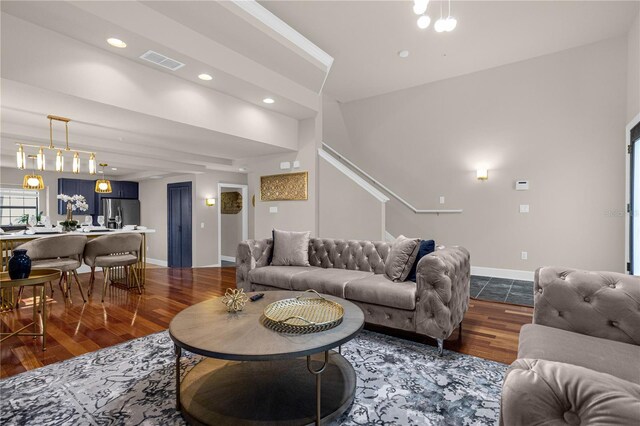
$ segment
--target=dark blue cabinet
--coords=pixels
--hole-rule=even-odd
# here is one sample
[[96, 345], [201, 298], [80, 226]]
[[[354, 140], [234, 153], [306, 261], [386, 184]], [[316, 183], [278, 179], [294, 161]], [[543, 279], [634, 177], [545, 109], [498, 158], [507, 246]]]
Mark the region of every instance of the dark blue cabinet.
[[[94, 190], [95, 186], [94, 181], [78, 179], [60, 178], [58, 180], [58, 194], [63, 194], [71, 196], [76, 195], [80, 195], [84, 196], [88, 205], [88, 210], [85, 212], [75, 210], [74, 214], [79, 215], [92, 215], [97, 214], [95, 194]], [[58, 214], [65, 215], [66, 213], [66, 203], [59, 200], [58, 203]]]
[[[86, 212], [75, 211], [74, 214], [89, 215], [97, 215], [101, 214], [101, 206], [103, 198], [114, 198], [137, 199], [139, 194], [137, 182], [127, 181], [119, 181], [111, 180], [112, 192], [107, 194], [95, 193], [95, 180], [90, 180], [63, 178], [58, 178], [58, 194], [64, 194], [72, 196], [76, 194], [84, 196], [89, 207]], [[58, 200], [58, 214], [66, 215], [66, 204]]]
[[138, 183], [129, 181], [117, 181], [111, 180], [112, 194], [104, 194], [105, 198], [115, 198], [134, 199], [138, 199]]

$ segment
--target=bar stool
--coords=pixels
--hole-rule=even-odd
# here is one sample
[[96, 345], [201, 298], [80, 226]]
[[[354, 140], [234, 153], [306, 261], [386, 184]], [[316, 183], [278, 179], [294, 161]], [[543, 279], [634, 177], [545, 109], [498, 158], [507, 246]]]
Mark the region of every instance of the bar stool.
[[[81, 295], [84, 303], [86, 301], [77, 272], [77, 269], [81, 266], [82, 258], [87, 241], [87, 237], [83, 235], [78, 235], [66, 234], [68, 235], [51, 236], [34, 239], [19, 246], [19, 248], [27, 250], [27, 255], [32, 259], [32, 269], [47, 269], [51, 268], [60, 269], [63, 273], [58, 283], [64, 295], [70, 299], [70, 276], [73, 275]], [[21, 299], [23, 288], [20, 288], [18, 296], [17, 304]], [[53, 295], [53, 287], [50, 282], [51, 292]], [[65, 288], [61, 287], [64, 280]]]
[[[127, 284], [129, 284], [129, 279], [132, 275], [137, 285], [138, 291], [142, 295], [137, 268], [130, 268], [138, 263], [142, 240], [142, 236], [137, 233], [118, 233], [98, 237], [88, 242], [85, 248], [84, 255], [84, 263], [93, 268], [102, 267], [104, 278], [102, 293], [102, 302], [104, 302], [104, 296], [109, 281], [110, 269], [116, 267], [125, 267], [127, 272]], [[91, 295], [93, 288], [93, 279], [89, 288], [89, 295]]]

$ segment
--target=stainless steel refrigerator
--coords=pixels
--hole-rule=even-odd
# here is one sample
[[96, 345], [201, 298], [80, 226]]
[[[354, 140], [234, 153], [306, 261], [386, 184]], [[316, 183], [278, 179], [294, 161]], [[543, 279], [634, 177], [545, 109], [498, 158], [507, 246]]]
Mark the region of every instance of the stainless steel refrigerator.
[[102, 208], [101, 210], [105, 218], [105, 225], [109, 228], [116, 228], [116, 216], [119, 215], [122, 219], [121, 227], [128, 225], [140, 225], [140, 200], [110, 198], [112, 199], [102, 199]]

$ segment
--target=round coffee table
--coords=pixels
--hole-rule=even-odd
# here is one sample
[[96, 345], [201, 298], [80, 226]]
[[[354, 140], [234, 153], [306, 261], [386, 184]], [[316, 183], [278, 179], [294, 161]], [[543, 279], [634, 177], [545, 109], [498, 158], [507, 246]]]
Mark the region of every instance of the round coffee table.
[[[264, 308], [274, 301], [301, 296], [314, 297], [311, 293], [288, 291], [268, 291], [263, 298], [246, 304], [243, 311], [229, 314], [219, 297], [192, 306], [178, 313], [171, 322], [169, 332], [175, 346], [176, 362], [176, 390], [177, 408], [189, 423], [200, 425], [306, 425], [335, 419], [351, 405], [355, 394], [356, 376], [352, 366], [341, 354], [330, 349], [338, 348], [358, 334], [364, 326], [364, 315], [360, 308], [348, 301], [328, 295], [321, 295], [344, 306], [344, 316], [341, 324], [327, 331], [298, 335], [278, 333], [264, 326], [262, 322]], [[180, 383], [180, 359], [183, 349], [207, 357], [192, 369]]]

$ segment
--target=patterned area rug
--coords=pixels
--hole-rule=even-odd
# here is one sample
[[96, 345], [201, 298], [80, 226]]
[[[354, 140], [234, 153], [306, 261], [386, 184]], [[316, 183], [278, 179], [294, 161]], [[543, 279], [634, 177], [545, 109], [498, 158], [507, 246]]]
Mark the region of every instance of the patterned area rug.
[[[175, 398], [173, 345], [167, 332], [162, 332], [11, 377], [0, 381], [0, 424], [8, 425], [185, 425], [184, 421], [174, 408]], [[355, 401], [351, 407], [334, 425], [492, 425], [498, 422], [501, 385], [506, 365], [449, 351], [440, 359], [433, 347], [363, 330], [359, 336], [343, 347], [343, 354], [354, 366], [358, 378]], [[183, 373], [187, 371], [203, 358], [187, 353], [183, 358]]]

